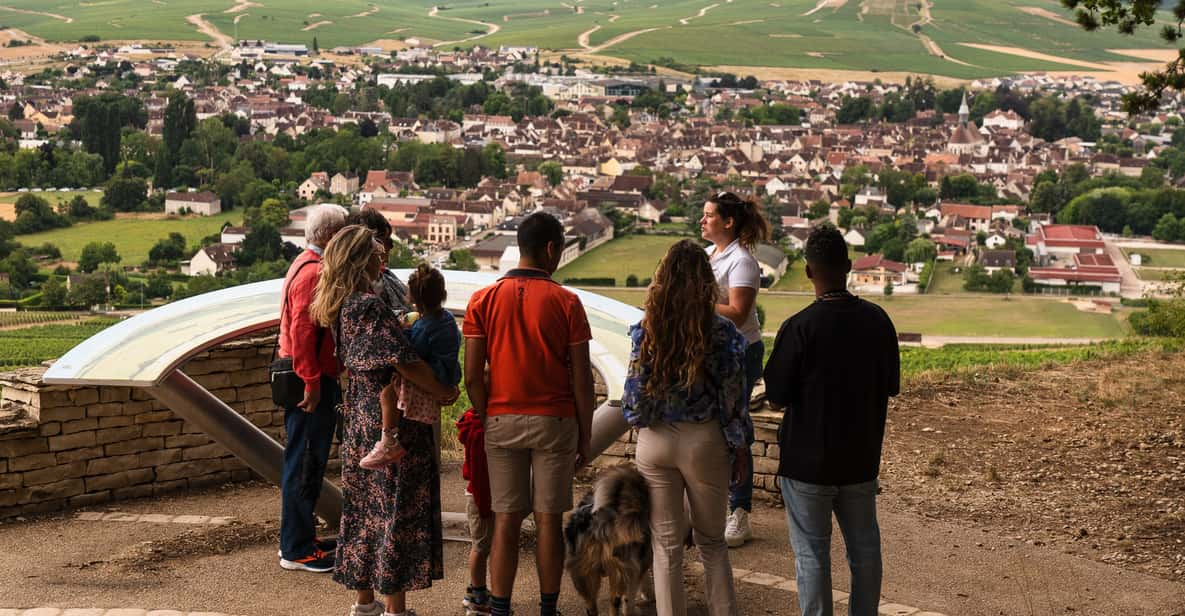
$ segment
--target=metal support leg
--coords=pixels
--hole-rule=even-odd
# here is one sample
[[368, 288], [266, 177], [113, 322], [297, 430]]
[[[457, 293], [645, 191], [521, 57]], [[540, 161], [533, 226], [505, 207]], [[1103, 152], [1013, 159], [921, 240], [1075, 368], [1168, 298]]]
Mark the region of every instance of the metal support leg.
[[[283, 447], [267, 434], [181, 371], [175, 370], [156, 386], [147, 388], [148, 393], [224, 447], [264, 478], [279, 485], [283, 463]], [[317, 514], [333, 527], [340, 522], [342, 503], [342, 492], [326, 478], [323, 483], [316, 508]]]

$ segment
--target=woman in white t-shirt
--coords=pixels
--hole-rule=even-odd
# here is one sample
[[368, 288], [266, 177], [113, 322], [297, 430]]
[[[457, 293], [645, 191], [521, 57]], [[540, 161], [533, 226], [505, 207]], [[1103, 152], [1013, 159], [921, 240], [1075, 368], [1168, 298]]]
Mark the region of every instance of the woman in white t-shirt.
[[[761, 375], [764, 350], [756, 307], [756, 298], [760, 285], [760, 267], [752, 252], [756, 245], [770, 237], [770, 225], [754, 201], [741, 198], [730, 192], [719, 192], [705, 202], [700, 222], [702, 237], [712, 243], [706, 248], [720, 291], [720, 296], [716, 308], [717, 313], [733, 322], [748, 341], [745, 360], [746, 378], [746, 396], [750, 395], [755, 382]], [[750, 451], [742, 449], [737, 453], [740, 479], [730, 485], [730, 512], [725, 535], [729, 547], [739, 547], [753, 537], [748, 518], [752, 508], [752, 459]]]

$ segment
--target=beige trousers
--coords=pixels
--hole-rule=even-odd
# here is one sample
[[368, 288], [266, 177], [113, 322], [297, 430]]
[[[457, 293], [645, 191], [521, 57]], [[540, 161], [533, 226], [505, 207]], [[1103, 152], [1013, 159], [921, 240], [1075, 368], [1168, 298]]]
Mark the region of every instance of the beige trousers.
[[736, 616], [738, 609], [727, 545], [724, 537], [731, 466], [728, 449], [719, 422], [711, 421], [703, 424], [686, 423], [662, 424], [640, 430], [636, 451], [636, 466], [650, 484], [656, 611], [659, 616], [683, 616], [687, 613], [683, 571], [683, 552], [688, 523], [684, 505], [686, 500], [695, 544], [700, 548], [704, 566], [709, 616]]

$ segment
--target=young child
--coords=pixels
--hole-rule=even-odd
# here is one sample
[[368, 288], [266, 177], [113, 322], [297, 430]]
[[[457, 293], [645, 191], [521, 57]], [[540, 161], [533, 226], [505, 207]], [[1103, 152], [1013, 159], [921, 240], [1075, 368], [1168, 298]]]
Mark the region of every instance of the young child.
[[[408, 336], [420, 357], [428, 363], [436, 377], [442, 384], [457, 385], [461, 377], [461, 368], [459, 363], [460, 333], [452, 314], [443, 309], [443, 303], [447, 297], [443, 274], [426, 264], [420, 264], [407, 281], [412, 302], [419, 313], [408, 313], [403, 322], [409, 327]], [[400, 421], [404, 419], [430, 424], [440, 420], [440, 403], [395, 373], [390, 384], [383, 389], [380, 399], [382, 414], [382, 435], [370, 453], [361, 460], [359, 466], [369, 470], [379, 470], [399, 461], [405, 452], [396, 437]]]
[[486, 585], [487, 563], [491, 548], [493, 532], [493, 513], [491, 506], [489, 480], [484, 441], [484, 427], [481, 419], [471, 407], [457, 422], [458, 437], [464, 449], [463, 476], [468, 482], [466, 490], [467, 500], [467, 513], [471, 542], [468, 560], [469, 574], [469, 584], [462, 603], [466, 610], [466, 616], [485, 616], [491, 613], [490, 595]]

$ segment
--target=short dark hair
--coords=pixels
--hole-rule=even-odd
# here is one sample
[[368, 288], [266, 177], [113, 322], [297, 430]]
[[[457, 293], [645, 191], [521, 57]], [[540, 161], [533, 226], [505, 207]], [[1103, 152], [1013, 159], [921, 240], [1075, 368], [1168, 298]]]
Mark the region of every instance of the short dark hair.
[[547, 245], [553, 243], [562, 248], [564, 241], [564, 231], [562, 223], [554, 216], [548, 213], [540, 211], [527, 216], [518, 227], [517, 234], [517, 244], [522, 254], [536, 260], [544, 258]]
[[804, 252], [806, 261], [814, 267], [833, 271], [843, 267], [849, 260], [846, 241], [840, 231], [828, 223], [814, 228], [809, 235]]
[[364, 208], [350, 214], [347, 218], [347, 224], [355, 224], [364, 226], [370, 229], [385, 246], [391, 241], [392, 228], [388, 220], [383, 216], [381, 212], [371, 208]]

